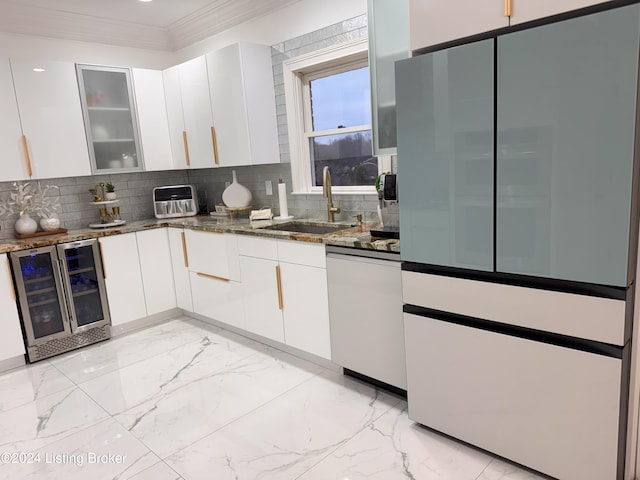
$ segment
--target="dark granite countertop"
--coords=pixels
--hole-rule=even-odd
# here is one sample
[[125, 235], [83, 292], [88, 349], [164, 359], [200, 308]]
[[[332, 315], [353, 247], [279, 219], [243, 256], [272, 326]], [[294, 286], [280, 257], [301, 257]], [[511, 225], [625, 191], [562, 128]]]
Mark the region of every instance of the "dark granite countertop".
[[309, 242], [371, 250], [394, 252], [400, 252], [400, 240], [371, 238], [369, 230], [378, 224], [366, 223], [360, 226], [339, 222], [331, 223], [310, 219], [296, 219], [296, 221], [330, 226], [343, 225], [345, 228], [332, 233], [324, 234], [315, 234], [291, 232], [279, 230], [266, 230], [261, 227], [286, 223], [288, 221], [259, 221], [250, 223], [248, 219], [239, 219], [219, 218], [208, 216], [197, 216], [172, 219], [153, 219], [131, 222], [121, 226], [104, 229], [93, 229], [89, 228], [68, 231], [67, 233], [36, 237], [20, 240], [5, 240], [0, 243], [0, 253], [43, 247], [63, 243], [164, 227], [185, 228], [222, 233], [233, 233], [260, 236], [279, 239]]

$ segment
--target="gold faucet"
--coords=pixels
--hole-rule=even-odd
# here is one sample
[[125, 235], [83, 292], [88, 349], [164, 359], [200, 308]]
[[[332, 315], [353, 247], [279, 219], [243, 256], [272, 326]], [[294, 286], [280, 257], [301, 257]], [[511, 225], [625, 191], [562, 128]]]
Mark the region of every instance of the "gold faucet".
[[338, 206], [334, 208], [332, 201], [331, 181], [331, 177], [328, 166], [323, 167], [323, 197], [326, 197], [328, 199], [327, 208], [328, 218], [328, 222], [335, 222], [335, 213], [341, 213], [340, 200], [338, 200]]

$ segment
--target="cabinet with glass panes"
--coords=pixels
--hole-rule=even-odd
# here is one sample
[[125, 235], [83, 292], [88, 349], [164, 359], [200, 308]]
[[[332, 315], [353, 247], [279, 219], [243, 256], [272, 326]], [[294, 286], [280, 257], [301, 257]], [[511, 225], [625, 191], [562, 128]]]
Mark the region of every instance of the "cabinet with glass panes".
[[90, 153], [93, 173], [141, 171], [143, 167], [142, 156], [140, 145], [137, 116], [135, 106], [130, 70], [126, 68], [107, 67], [87, 65], [77, 65], [77, 70], [87, 137]]

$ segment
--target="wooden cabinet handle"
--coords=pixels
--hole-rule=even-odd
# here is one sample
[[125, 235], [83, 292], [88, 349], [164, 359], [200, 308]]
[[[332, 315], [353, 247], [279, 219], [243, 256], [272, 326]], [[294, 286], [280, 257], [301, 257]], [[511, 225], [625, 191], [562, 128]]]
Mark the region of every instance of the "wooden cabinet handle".
[[504, 0], [504, 16], [509, 17], [513, 16], [512, 15], [512, 0]]
[[25, 135], [22, 135], [21, 138], [22, 146], [26, 164], [28, 176], [31, 177], [33, 176], [32, 168], [31, 164], [29, 151], [28, 146], [27, 139]]
[[213, 145], [214, 157], [214, 161], [216, 165], [219, 165], [219, 161], [218, 148], [216, 131], [214, 126], [212, 126], [211, 129], [212, 141]]
[[281, 270], [279, 265], [275, 267], [276, 271], [276, 275], [278, 294], [278, 304], [279, 310], [283, 310], [283, 297], [282, 293], [281, 276]]
[[182, 231], [181, 234], [183, 253], [184, 264], [185, 268], [189, 268], [188, 256], [186, 242], [186, 236], [184, 231]]
[[230, 280], [226, 278], [212, 275], [207, 274], [198, 272], [197, 275], [201, 277], [211, 279], [225, 282], [229, 282]]
[[186, 164], [188, 166], [190, 166], [190, 158], [188, 145], [187, 132], [183, 130], [183, 141], [185, 154]]

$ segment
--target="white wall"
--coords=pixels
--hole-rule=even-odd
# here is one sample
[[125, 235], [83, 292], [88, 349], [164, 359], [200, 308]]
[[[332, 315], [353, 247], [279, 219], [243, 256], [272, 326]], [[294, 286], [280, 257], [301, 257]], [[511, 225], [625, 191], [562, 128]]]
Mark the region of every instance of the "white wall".
[[179, 63], [239, 41], [244, 41], [269, 45], [273, 45], [365, 13], [367, 6], [367, 0], [302, 0], [294, 4], [259, 18], [251, 20], [204, 40], [195, 43], [176, 52], [177, 63]]
[[173, 53], [154, 50], [133, 48], [93, 43], [7, 33], [0, 32], [0, 57], [27, 58], [100, 64], [104, 65], [162, 69], [175, 64], [175, 57]]

